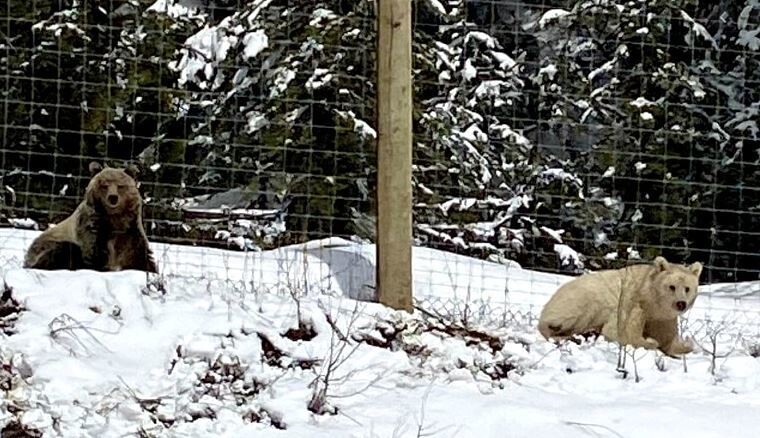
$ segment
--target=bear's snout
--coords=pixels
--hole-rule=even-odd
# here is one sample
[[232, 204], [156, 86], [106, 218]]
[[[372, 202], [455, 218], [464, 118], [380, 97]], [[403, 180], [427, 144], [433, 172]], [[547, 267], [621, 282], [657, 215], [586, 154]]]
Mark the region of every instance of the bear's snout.
[[107, 199], [108, 203], [112, 206], [116, 206], [118, 204], [119, 200], [119, 199], [118, 195], [112, 194], [107, 197]]
[[685, 310], [687, 306], [687, 303], [684, 301], [677, 301], [675, 304], [676, 309], [681, 312]]

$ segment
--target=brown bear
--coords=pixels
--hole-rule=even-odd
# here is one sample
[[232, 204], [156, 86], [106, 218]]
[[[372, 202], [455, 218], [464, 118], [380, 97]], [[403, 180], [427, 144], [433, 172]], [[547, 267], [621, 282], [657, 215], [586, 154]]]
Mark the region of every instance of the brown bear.
[[70, 270], [87, 269], [99, 271], [116, 271], [133, 269], [157, 273], [157, 268], [151, 252], [142, 221], [142, 200], [135, 181], [136, 170], [132, 168], [122, 169], [103, 167], [94, 161], [89, 167], [92, 177], [86, 189], [85, 198], [71, 215], [55, 226], [47, 229], [32, 242], [25, 257], [24, 268], [54, 270], [66, 269]]
[[657, 257], [652, 264], [634, 265], [615, 270], [605, 270], [583, 275], [562, 285], [545, 305], [539, 319], [538, 330], [547, 339], [561, 339], [591, 333], [601, 333], [607, 340], [646, 349], [658, 349], [669, 356], [679, 356], [693, 351], [693, 344], [680, 338], [678, 332], [678, 318], [693, 306], [697, 296], [699, 279], [703, 266], [699, 261], [686, 266], [668, 263], [664, 257]]

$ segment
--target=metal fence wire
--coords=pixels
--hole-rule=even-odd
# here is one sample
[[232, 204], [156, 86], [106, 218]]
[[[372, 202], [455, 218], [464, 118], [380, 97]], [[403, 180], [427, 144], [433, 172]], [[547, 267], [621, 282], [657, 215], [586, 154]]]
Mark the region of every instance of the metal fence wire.
[[[753, 0], [695, 0], [610, 2], [602, 0], [415, 0], [413, 30], [414, 94], [414, 236], [416, 245], [509, 266], [510, 260], [529, 270], [567, 274], [620, 266], [661, 255], [675, 262], [704, 262], [703, 283], [732, 283], [760, 279], [760, 129], [760, 4]], [[0, 8], [0, 160], [1, 221], [4, 227], [43, 229], [69, 215], [83, 195], [89, 161], [139, 165], [147, 231], [151, 241], [256, 251], [333, 236], [370, 244], [375, 236], [376, 137], [376, 5], [374, 1], [304, 0], [178, 0], [36, 1], [6, 0]], [[468, 285], [470, 292], [486, 284], [484, 271]], [[416, 276], [416, 283], [436, 281], [435, 272]], [[18, 255], [5, 255], [6, 264], [19, 263]]]

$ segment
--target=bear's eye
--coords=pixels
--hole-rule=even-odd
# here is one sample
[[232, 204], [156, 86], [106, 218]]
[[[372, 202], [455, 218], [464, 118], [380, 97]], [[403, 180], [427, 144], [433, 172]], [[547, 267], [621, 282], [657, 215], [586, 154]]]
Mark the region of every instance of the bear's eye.
[[675, 291], [676, 289], [677, 288], [673, 285], [670, 285], [669, 288], [671, 291]]
[[118, 189], [122, 190], [126, 188], [126, 185], [122, 184], [120, 184], [116, 187], [118, 187]]
[[685, 293], [689, 293], [690, 289], [689, 287], [685, 287]]

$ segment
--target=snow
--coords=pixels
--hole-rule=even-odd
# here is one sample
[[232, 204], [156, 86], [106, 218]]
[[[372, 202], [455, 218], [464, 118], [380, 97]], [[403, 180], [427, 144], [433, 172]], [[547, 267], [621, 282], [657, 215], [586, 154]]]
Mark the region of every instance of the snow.
[[353, 111], [340, 111], [336, 110], [336, 113], [343, 118], [348, 119], [353, 121], [353, 131], [359, 134], [360, 137], [365, 139], [369, 138], [373, 139], [377, 138], [377, 133], [375, 129], [371, 125], [365, 121], [360, 119], [356, 115]]
[[685, 82], [692, 88], [692, 92], [695, 98], [699, 99], [704, 98], [706, 94], [702, 86], [697, 78], [690, 76]]
[[158, 0], [145, 10], [160, 13], [166, 15], [171, 18], [175, 18], [187, 16], [191, 16], [191, 12], [195, 9], [185, 4], [186, 2], [171, 0]]
[[279, 69], [275, 77], [274, 84], [275, 85], [270, 91], [269, 99], [273, 99], [276, 98], [282, 94], [288, 87], [290, 83], [296, 76], [296, 72], [290, 69], [284, 68]]
[[472, 142], [488, 142], [488, 137], [476, 124], [472, 124], [461, 134], [462, 138]]
[[561, 9], [550, 9], [545, 12], [539, 20], [539, 25], [543, 28], [548, 24], [553, 21], [558, 20], [570, 14], [567, 10]]
[[562, 237], [561, 237], [564, 232], [564, 230], [554, 230], [549, 228], [545, 226], [541, 226], [540, 229], [542, 231], [548, 235], [558, 243], [562, 243], [563, 242]]
[[756, 28], [753, 30], [748, 30], [742, 29], [739, 33], [739, 37], [737, 40], [737, 44], [744, 46], [753, 51], [760, 50], [760, 28]]
[[313, 27], [320, 25], [323, 20], [330, 21], [336, 20], [339, 17], [334, 12], [328, 9], [320, 7], [314, 10], [311, 16], [311, 20], [309, 25]]
[[554, 244], [553, 248], [558, 257], [560, 261], [560, 265], [564, 268], [570, 268], [574, 270], [582, 270], [584, 266], [580, 254], [569, 246], [565, 244]]
[[312, 75], [307, 81], [305, 85], [307, 89], [312, 90], [318, 89], [327, 84], [331, 81], [333, 76], [328, 69], [317, 68]]
[[613, 57], [611, 60], [606, 62], [600, 67], [595, 69], [588, 74], [588, 81], [592, 81], [598, 76], [604, 73], [610, 72], [615, 66], [617, 62], [617, 57]]
[[490, 51], [491, 54], [498, 63], [500, 69], [507, 70], [514, 68], [517, 64], [512, 57], [502, 52], [494, 51]]
[[[179, 61], [173, 61], [168, 64], [170, 69], [179, 72], [178, 85], [182, 86], [189, 82], [195, 82], [202, 88], [206, 88], [208, 84], [207, 80], [215, 79], [216, 66], [226, 59], [228, 52], [237, 41], [237, 37], [233, 35], [226, 35], [226, 29], [220, 26], [211, 27], [207, 26], [187, 39], [185, 43], [186, 49], [181, 49], [182, 57]], [[202, 73], [204, 79], [197, 77]]]
[[462, 73], [463, 78], [467, 81], [471, 81], [473, 79], [477, 76], [477, 69], [472, 65], [472, 61], [468, 58], [465, 62]]
[[[710, 42], [713, 48], [718, 49], [718, 45], [712, 36], [706, 28], [701, 24], [695, 21], [689, 14], [682, 10], [680, 10], [682, 19], [691, 25], [691, 29], [690, 29], [693, 33], [698, 35], [702, 38]], [[690, 37], [687, 37], [687, 42], [691, 42]]]
[[443, 16], [447, 15], [446, 9], [444, 7], [442, 3], [438, 0], [427, 0], [427, 3], [433, 8], [441, 15]]
[[479, 102], [479, 100], [487, 97], [491, 97], [498, 98], [501, 94], [501, 87], [508, 88], [507, 82], [500, 80], [485, 80], [480, 83], [476, 88], [473, 95], [477, 98], [472, 100], [473, 103], [469, 106], [473, 106]]
[[268, 121], [265, 115], [257, 111], [251, 111], [246, 114], [247, 120], [247, 131], [249, 134], [255, 132], [268, 125]]
[[570, 183], [575, 185], [579, 187], [579, 188], [583, 186], [583, 181], [576, 176], [560, 168], [551, 168], [543, 170], [540, 174], [540, 179], [546, 184], [559, 180], [565, 183]]
[[257, 209], [233, 208], [201, 208], [193, 207], [189, 205], [183, 207], [183, 211], [196, 214], [197, 215], [220, 216], [247, 217], [258, 218], [277, 214], [278, 210], [271, 209], [267, 210]]
[[510, 127], [505, 124], [501, 124], [499, 125], [491, 125], [490, 128], [493, 131], [498, 134], [499, 137], [503, 139], [508, 139], [516, 144], [520, 146], [528, 147], [531, 146], [530, 140], [521, 134], [515, 131]]
[[245, 59], [255, 58], [261, 52], [268, 47], [268, 38], [262, 29], [246, 34], [243, 38], [243, 44], [244, 46], [243, 55]]
[[15, 218], [9, 218], [8, 220], [10, 224], [17, 228], [28, 229], [38, 229], [39, 225], [33, 220], [29, 218], [23, 218], [19, 219]]
[[754, 10], [760, 7], [760, 3], [757, 0], [747, 1], [747, 5], [742, 10], [738, 18], [737, 23], [740, 30], [736, 43], [754, 51], [760, 50], [760, 27], [750, 19]]
[[374, 139], [377, 138], [377, 134], [376, 130], [369, 125], [370, 124], [365, 121], [354, 117], [354, 131], [360, 134], [361, 137], [366, 138], [370, 138]]
[[[441, 436], [534, 437], [640, 436], [672, 438], [674, 427], [689, 437], [752, 437], [760, 423], [755, 414], [760, 406], [760, 361], [726, 339], [719, 352], [732, 352], [717, 362], [713, 373], [708, 354], [693, 353], [684, 362], [637, 350], [635, 378], [632, 357], [627, 360], [628, 379], [615, 371], [618, 348], [601, 339], [580, 345], [568, 344], [559, 349], [540, 338], [534, 327], [536, 314], [554, 290], [571, 277], [531, 271], [424, 248], [413, 248], [415, 295], [423, 308], [445, 315], [469, 315], [471, 324], [501, 340], [495, 348], [466, 335], [449, 335], [439, 319], [394, 312], [370, 301], [374, 282], [374, 247], [334, 238], [259, 252], [240, 252], [152, 243], [163, 277], [130, 271], [114, 273], [29, 271], [19, 268], [25, 250], [38, 231], [0, 229], [2, 274], [14, 297], [26, 306], [15, 323], [15, 332], [0, 343], [2, 370], [19, 376], [0, 404], [0, 425], [10, 421], [9, 406], [21, 407], [20, 420], [51, 435], [94, 437], [134, 436], [141, 427], [150, 436], [252, 436], [313, 437], [418, 436], [418, 431], [441, 431]], [[707, 316], [752, 340], [758, 331], [748, 324], [733, 326], [724, 321], [749, 321], [758, 315], [760, 283], [706, 285], [689, 316], [689, 331], [698, 339]], [[337, 408], [338, 415], [317, 415], [306, 409], [315, 385], [320, 386], [330, 359], [339, 364], [328, 383], [326, 411]], [[295, 340], [282, 334], [298, 325], [297, 315], [317, 333], [312, 340]], [[378, 345], [397, 330], [396, 349]], [[572, 260], [573, 251], [557, 243], [554, 250]]]
[[497, 46], [497, 42], [493, 37], [486, 33], [481, 31], [469, 31], [465, 36], [465, 43], [468, 44], [472, 40], [476, 40], [481, 43], [485, 44], [488, 49], [493, 49]]
[[[256, 57], [269, 46], [268, 37], [262, 28], [248, 32], [240, 22], [239, 14], [233, 14], [212, 27], [208, 23], [199, 31], [187, 38], [180, 52], [182, 56], [179, 60], [169, 62], [168, 67], [180, 74], [177, 82], [180, 87], [188, 83], [195, 83], [202, 89], [209, 88], [209, 80], [211, 89], [217, 89], [223, 81], [224, 75], [218, 68], [227, 58], [230, 53], [235, 54], [240, 41], [242, 49], [239, 54], [245, 61]], [[171, 1], [159, 0], [151, 6], [150, 10], [170, 15], [180, 13], [185, 10], [184, 6], [176, 5]], [[264, 1], [246, 15], [248, 26], [252, 26], [254, 18], [259, 14], [260, 9], [268, 2]], [[236, 72], [236, 82], [239, 78]]]
[[558, 70], [557, 71], [557, 66], [554, 64], [550, 64], [548, 65], [540, 68], [538, 74], [539, 77], [546, 75], [550, 80], [553, 80]]
[[512, 213], [522, 207], [527, 207], [529, 199], [524, 196], [517, 196], [507, 200], [494, 197], [488, 197], [484, 199], [470, 198], [452, 198], [438, 205], [442, 212], [446, 215], [452, 208], [456, 207], [456, 211], [464, 211], [474, 206], [478, 208], [490, 207], [491, 208], [506, 208], [508, 213]]
[[637, 108], [641, 108], [645, 106], [653, 106], [654, 104], [653, 102], [641, 96], [636, 99], [628, 103], [631, 105]]

